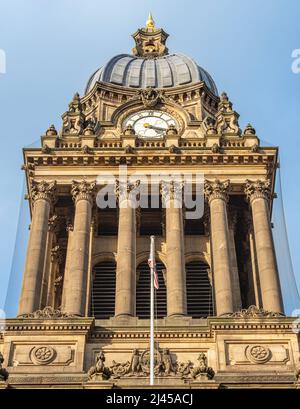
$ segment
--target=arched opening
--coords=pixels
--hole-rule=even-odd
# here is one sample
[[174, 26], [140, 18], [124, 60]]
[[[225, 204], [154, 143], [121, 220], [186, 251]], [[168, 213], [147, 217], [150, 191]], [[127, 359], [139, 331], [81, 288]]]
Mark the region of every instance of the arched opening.
[[98, 263], [94, 266], [93, 271], [93, 278], [91, 294], [90, 311], [90, 315], [95, 317], [97, 319], [107, 319], [114, 316], [115, 312], [115, 298], [116, 276], [116, 263], [113, 261], [106, 261]]
[[196, 261], [192, 261], [186, 264], [186, 278], [187, 308], [187, 312], [188, 316], [195, 318], [203, 318], [214, 315], [213, 301], [212, 292], [212, 288], [209, 279], [208, 274], [209, 266], [203, 261], [198, 260]]
[[[136, 301], [136, 316], [140, 318], [149, 319], [150, 317], [150, 269], [147, 261], [143, 261], [145, 262], [140, 263], [137, 269]], [[166, 288], [164, 277], [165, 267], [163, 263], [158, 260], [157, 259], [156, 264], [159, 285], [159, 289], [155, 291], [155, 318], [162, 318], [167, 315]]]

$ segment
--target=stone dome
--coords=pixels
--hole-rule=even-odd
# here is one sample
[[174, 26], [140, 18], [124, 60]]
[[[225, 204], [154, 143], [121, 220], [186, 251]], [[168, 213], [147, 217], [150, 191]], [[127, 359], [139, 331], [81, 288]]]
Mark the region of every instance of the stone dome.
[[203, 81], [213, 94], [217, 95], [217, 89], [212, 77], [191, 58], [182, 54], [177, 53], [175, 54], [168, 54], [156, 56], [152, 58], [126, 54], [121, 54], [114, 57], [92, 75], [89, 80], [86, 87], [85, 93], [89, 92], [97, 81], [115, 84], [121, 86], [127, 87], [142, 88], [150, 87], [159, 88], [165, 88], [181, 86]]

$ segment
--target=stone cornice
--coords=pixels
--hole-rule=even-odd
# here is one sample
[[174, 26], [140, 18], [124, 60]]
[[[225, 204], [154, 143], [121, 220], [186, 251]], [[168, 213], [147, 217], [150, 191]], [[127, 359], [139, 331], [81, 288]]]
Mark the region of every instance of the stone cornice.
[[108, 152], [99, 154], [96, 152], [92, 155], [79, 153], [70, 151], [63, 155], [59, 154], [53, 155], [42, 155], [38, 153], [31, 152], [26, 155], [27, 162], [35, 166], [80, 166], [84, 165], [97, 166], [106, 165], [117, 166], [121, 164], [134, 165], [167, 165], [171, 164], [186, 165], [194, 164], [209, 165], [265, 165], [274, 163], [274, 155], [262, 155], [234, 153], [226, 154], [213, 154], [204, 152], [200, 154], [195, 152], [195, 154], [189, 153], [173, 154], [156, 151], [152, 153], [148, 152], [140, 152], [137, 154], [118, 154], [117, 149], [115, 152], [110, 148]]
[[[17, 319], [8, 319], [4, 322], [0, 322], [0, 332], [7, 334], [20, 333], [20, 331], [35, 333], [47, 332], [62, 333], [67, 333], [74, 330], [78, 333], [89, 333], [90, 340], [109, 339], [144, 339], [149, 337], [149, 330], [148, 325], [131, 326], [121, 325], [117, 326], [116, 324], [112, 326], [109, 319], [106, 324], [102, 321], [100, 326], [95, 325], [95, 320], [91, 318], [40, 319]], [[295, 317], [278, 317], [256, 318], [209, 317], [204, 325], [200, 325], [192, 320], [187, 321], [186, 325], [169, 325], [158, 322], [156, 337], [160, 339], [165, 339], [180, 340], [183, 338], [191, 340], [204, 339], [213, 340], [216, 332], [233, 331], [241, 332], [246, 331], [256, 333], [259, 331], [267, 332], [275, 332], [286, 334], [287, 330], [293, 333]]]

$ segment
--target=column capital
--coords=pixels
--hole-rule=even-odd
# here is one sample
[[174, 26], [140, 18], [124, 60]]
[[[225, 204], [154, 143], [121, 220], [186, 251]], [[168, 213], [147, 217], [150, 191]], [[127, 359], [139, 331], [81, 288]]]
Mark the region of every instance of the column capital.
[[182, 201], [183, 184], [184, 185], [183, 181], [178, 181], [172, 180], [170, 181], [162, 181], [160, 189], [161, 194], [163, 199], [165, 203], [171, 200], [174, 200], [180, 202]]
[[88, 182], [84, 179], [80, 181], [76, 181], [74, 180], [72, 181], [71, 194], [75, 203], [76, 203], [80, 200], [86, 200], [92, 203], [95, 191], [96, 183], [95, 181], [91, 182]]
[[115, 187], [115, 194], [120, 203], [124, 200], [128, 200], [132, 199], [132, 194], [136, 188], [137, 189], [140, 185], [140, 180], [134, 181], [136, 182], [124, 181], [116, 180]]
[[248, 200], [251, 204], [255, 199], [261, 198], [269, 201], [269, 200], [271, 196], [271, 184], [270, 180], [258, 180], [254, 181], [246, 180], [246, 184], [244, 190]]
[[56, 182], [57, 181], [46, 182], [48, 181], [43, 180], [39, 182], [32, 180], [30, 190], [30, 196], [34, 203], [38, 200], [45, 200], [52, 204], [55, 202]]
[[204, 193], [206, 200], [210, 203], [215, 199], [220, 199], [226, 202], [227, 203], [229, 199], [229, 197], [228, 193], [230, 190], [230, 181], [225, 179], [224, 183], [217, 179], [215, 181], [211, 182], [206, 180], [204, 183]]

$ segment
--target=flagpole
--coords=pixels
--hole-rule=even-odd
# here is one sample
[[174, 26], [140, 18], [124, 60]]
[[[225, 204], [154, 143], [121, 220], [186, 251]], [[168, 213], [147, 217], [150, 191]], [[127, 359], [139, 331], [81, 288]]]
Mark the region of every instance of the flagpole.
[[150, 239], [150, 258], [151, 262], [150, 267], [151, 274], [150, 291], [150, 386], [154, 386], [154, 274], [155, 252], [155, 236], [151, 236]]

